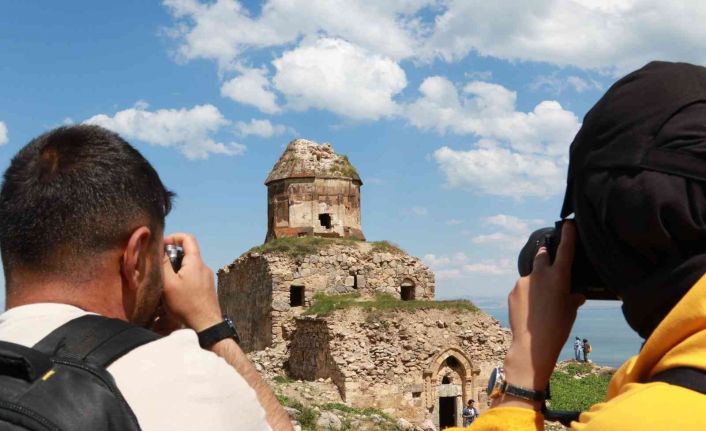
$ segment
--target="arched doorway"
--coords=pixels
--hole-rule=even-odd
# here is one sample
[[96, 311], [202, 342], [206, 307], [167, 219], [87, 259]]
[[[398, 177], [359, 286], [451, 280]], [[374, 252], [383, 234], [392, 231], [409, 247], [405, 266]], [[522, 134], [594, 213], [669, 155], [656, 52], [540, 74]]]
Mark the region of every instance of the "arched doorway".
[[416, 298], [415, 285], [414, 281], [410, 279], [404, 279], [401, 284], [400, 289], [400, 296], [401, 300], [406, 301], [413, 300]]
[[470, 360], [460, 348], [451, 347], [437, 355], [431, 362], [425, 372], [425, 379], [430, 396], [427, 400], [427, 405], [432, 415], [432, 419], [439, 430], [449, 427], [458, 427], [462, 426], [461, 414], [464, 402], [473, 392], [473, 372]]

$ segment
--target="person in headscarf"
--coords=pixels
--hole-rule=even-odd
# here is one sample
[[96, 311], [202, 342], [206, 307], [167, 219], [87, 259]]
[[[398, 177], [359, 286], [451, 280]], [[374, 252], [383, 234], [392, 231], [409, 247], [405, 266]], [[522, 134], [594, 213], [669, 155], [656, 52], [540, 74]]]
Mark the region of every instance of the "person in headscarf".
[[567, 186], [561, 218], [574, 214], [575, 222], [563, 224], [562, 239], [553, 263], [543, 247], [535, 257], [533, 273], [519, 280], [509, 297], [511, 329], [514, 337], [499, 377], [505, 383], [494, 394], [493, 407], [474, 423], [472, 430], [543, 430], [544, 392], [555, 364], [584, 297], [570, 291], [572, 261], [577, 248], [585, 254], [602, 282], [622, 301], [622, 310], [628, 324], [646, 340], [639, 354], [624, 363], [611, 380], [605, 401], [594, 406], [570, 424], [572, 430], [706, 430], [706, 323], [706, 143], [706, 68], [684, 63], [653, 62], [617, 81], [587, 114], [571, 146]]

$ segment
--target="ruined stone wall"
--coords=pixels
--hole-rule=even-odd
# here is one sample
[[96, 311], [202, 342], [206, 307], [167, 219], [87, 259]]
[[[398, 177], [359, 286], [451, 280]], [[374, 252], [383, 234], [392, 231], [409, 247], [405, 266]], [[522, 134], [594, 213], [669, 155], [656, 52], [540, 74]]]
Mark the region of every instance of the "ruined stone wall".
[[[352, 241], [350, 245], [333, 244], [323, 248], [316, 254], [301, 256], [293, 256], [282, 253], [249, 253], [242, 256], [218, 272], [219, 299], [224, 310], [237, 318], [238, 330], [248, 351], [261, 349], [287, 340], [294, 329], [294, 318], [302, 314], [312, 303], [317, 292], [332, 294], [356, 293], [364, 297], [371, 297], [379, 292], [401, 297], [404, 284], [411, 291], [412, 299], [433, 299], [435, 292], [434, 274], [418, 259], [403, 253], [381, 252], [369, 243]], [[291, 307], [291, 286], [302, 286], [304, 290], [304, 300], [302, 306]], [[269, 300], [269, 308], [264, 305]]]
[[238, 265], [224, 268], [218, 272], [218, 296], [223, 312], [232, 318], [240, 336], [241, 340], [240, 346], [246, 352], [263, 349], [271, 344], [272, 336], [273, 317], [271, 312], [272, 302], [272, 281], [267, 260], [261, 256], [252, 256], [251, 258], [241, 261]]
[[290, 178], [268, 183], [268, 230], [266, 241], [276, 238], [309, 235], [335, 237], [350, 237], [363, 240], [364, 238], [361, 227], [360, 206], [360, 181], [347, 178], [315, 178]]
[[[314, 364], [325, 371], [314, 375], [318, 378], [331, 378], [338, 384], [343, 400], [356, 407], [373, 406], [418, 422], [431, 418], [438, 422], [439, 397], [459, 397], [458, 406], [473, 397], [481, 408], [485, 403], [484, 389], [491, 370], [504, 356], [510, 343], [509, 331], [501, 328], [497, 321], [481, 312], [432, 309], [412, 311], [366, 311], [356, 308], [337, 311], [315, 323], [301, 319], [297, 320], [297, 329], [292, 338], [292, 354], [296, 345], [297, 354], [290, 357], [290, 367], [304, 367], [312, 375]], [[341, 370], [343, 383], [329, 373], [333, 370]], [[328, 340], [328, 350], [323, 356], [319, 343]], [[330, 357], [336, 366], [330, 366], [324, 357]], [[300, 336], [314, 341], [299, 340]]]
[[329, 332], [326, 320], [308, 317], [296, 318], [296, 332], [292, 338], [289, 350], [289, 358], [287, 362], [287, 371], [291, 377], [298, 379], [314, 381], [314, 380], [331, 378], [338, 387], [343, 387], [345, 379], [331, 355], [329, 347]]

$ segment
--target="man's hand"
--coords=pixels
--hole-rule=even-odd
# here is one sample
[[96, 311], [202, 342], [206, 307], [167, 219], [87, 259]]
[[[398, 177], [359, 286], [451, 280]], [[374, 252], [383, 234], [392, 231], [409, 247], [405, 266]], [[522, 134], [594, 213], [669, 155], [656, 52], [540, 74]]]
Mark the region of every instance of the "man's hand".
[[205, 264], [201, 258], [198, 244], [195, 238], [191, 235], [183, 233], [176, 233], [164, 238], [164, 243], [179, 245], [184, 249], [184, 255], [179, 273], [175, 273], [167, 256], [163, 259], [164, 278], [163, 304], [168, 314], [174, 317], [190, 328], [198, 332], [221, 322], [223, 319], [214, 284], [214, 274]]
[[[576, 238], [574, 222], [566, 222], [563, 226], [560, 244], [553, 265], [546, 248], [541, 247], [534, 260], [533, 271], [529, 276], [520, 278], [508, 298], [510, 324], [513, 335], [513, 339], [504, 364], [506, 380], [510, 384], [536, 390], [544, 390], [548, 385], [550, 377], [562, 347], [568, 337], [576, 316], [578, 307], [586, 301], [584, 295], [570, 293], [571, 274]], [[495, 405], [511, 405], [538, 408], [540, 404], [509, 397], [497, 401]]]

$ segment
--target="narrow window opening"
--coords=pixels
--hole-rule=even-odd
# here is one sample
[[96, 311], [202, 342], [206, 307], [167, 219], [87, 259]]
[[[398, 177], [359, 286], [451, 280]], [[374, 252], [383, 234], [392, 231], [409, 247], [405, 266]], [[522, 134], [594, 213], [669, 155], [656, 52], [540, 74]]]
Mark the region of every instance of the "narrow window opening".
[[323, 213], [318, 216], [319, 217], [320, 225], [326, 228], [326, 229], [330, 229], [332, 228], [331, 219], [331, 215], [327, 213]]
[[299, 307], [304, 306], [305, 290], [304, 286], [296, 286], [292, 285], [294, 286], [290, 286], [290, 307]]
[[354, 289], [358, 289], [358, 276], [354, 271], [350, 271], [349, 274], [349, 275], [353, 277], [353, 284], [352, 288]]
[[421, 392], [412, 392], [412, 397], [415, 398], [420, 398], [421, 396]]
[[401, 285], [401, 298], [403, 301], [407, 301], [415, 299], [414, 298], [414, 286], [403, 285], [402, 287]]
[[450, 384], [451, 382], [451, 380], [449, 376], [444, 376], [441, 383], [444, 384]]

